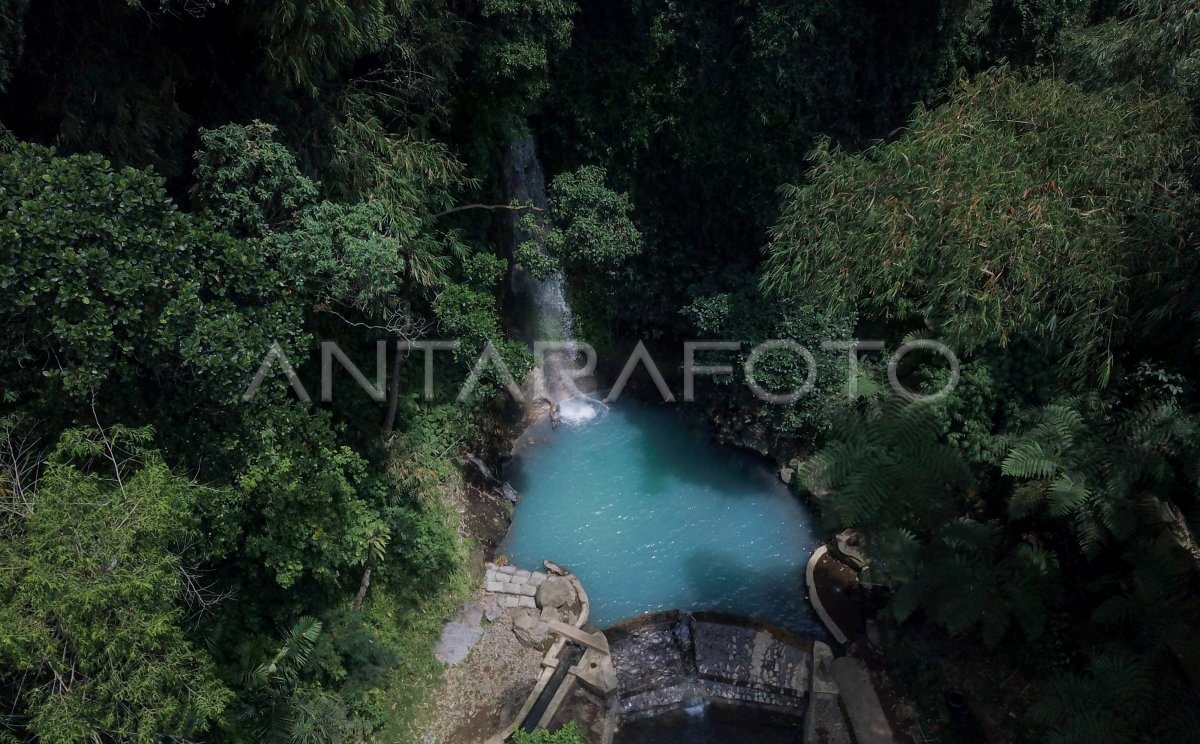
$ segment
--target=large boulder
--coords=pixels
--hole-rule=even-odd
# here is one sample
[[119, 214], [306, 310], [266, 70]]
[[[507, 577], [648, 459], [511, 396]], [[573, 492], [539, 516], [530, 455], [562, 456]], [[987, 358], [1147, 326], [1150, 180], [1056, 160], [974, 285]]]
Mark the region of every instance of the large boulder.
[[550, 576], [538, 587], [535, 596], [537, 604], [540, 608], [550, 607], [555, 609], [566, 607], [574, 603], [578, 597], [574, 587], [568, 578], [557, 576]]
[[540, 618], [539, 614], [532, 610], [522, 608], [514, 612], [512, 619], [513, 632], [520, 642], [531, 647], [539, 647], [548, 637], [550, 632], [549, 625]]

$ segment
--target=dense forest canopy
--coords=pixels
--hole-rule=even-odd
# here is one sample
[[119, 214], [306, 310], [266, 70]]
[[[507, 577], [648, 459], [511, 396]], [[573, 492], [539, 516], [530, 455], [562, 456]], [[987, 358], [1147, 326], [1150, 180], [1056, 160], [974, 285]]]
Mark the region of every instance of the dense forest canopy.
[[[763, 339], [790, 338], [817, 349], [823, 341], [940, 339], [962, 360], [957, 391], [933, 404], [909, 405], [888, 392], [886, 355], [863, 353], [858, 396], [847, 401], [845, 352], [819, 356], [817, 393], [785, 406], [768, 406], [733, 381], [705, 380], [696, 404], [712, 422], [751, 421], [769, 442], [806, 455], [797, 486], [820, 509], [827, 536], [851, 528], [864, 536], [890, 666], [944, 741], [960, 740], [933, 695], [948, 684], [988, 686], [1010, 740], [1057, 742], [1200, 741], [1200, 543], [1200, 398], [1200, 203], [1196, 143], [1200, 98], [1200, 10], [1180, 0], [763, 0], [649, 2], [644, 0], [279, 0], [0, 0], [0, 742], [407, 741], [441, 673], [431, 650], [440, 623], [462, 600], [479, 547], [465, 536], [458, 507], [464, 454], [494, 450], [516, 411], [494, 366], [468, 402], [453, 395], [489, 342], [518, 379], [531, 369], [507, 288], [513, 266], [566, 276], [580, 335], [606, 353], [697, 338], [739, 338], [744, 352]], [[311, 384], [321, 369], [321, 340], [335, 341], [371, 378], [378, 341], [433, 337], [459, 339], [459, 351], [434, 356], [440, 389], [426, 400], [424, 357], [387, 347], [387, 384], [374, 401], [340, 372], [329, 400], [300, 401], [279, 373], [245, 402], [245, 386], [273, 347]], [[515, 138], [529, 133], [540, 143], [548, 186], [545, 210], [509, 203], [502, 163]], [[792, 354], [773, 353], [758, 362], [766, 388], [794, 389], [808, 372]], [[940, 389], [948, 373], [939, 356], [915, 354], [897, 372], [912, 389]], [[513, 246], [507, 235], [516, 220], [533, 242]]]

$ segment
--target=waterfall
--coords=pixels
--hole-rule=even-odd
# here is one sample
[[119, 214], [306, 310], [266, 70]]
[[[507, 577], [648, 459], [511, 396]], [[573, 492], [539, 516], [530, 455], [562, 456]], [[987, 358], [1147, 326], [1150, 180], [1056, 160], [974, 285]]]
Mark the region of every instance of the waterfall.
[[[567, 296], [564, 277], [559, 272], [539, 281], [519, 265], [512, 273], [512, 293], [524, 303], [522, 329], [526, 342], [532, 345], [536, 341], [557, 341], [567, 345], [564, 351], [547, 353], [542, 385], [534, 387], [550, 402], [552, 421], [560, 420], [569, 424], [578, 424], [593, 418], [603, 409], [603, 404], [587, 395], [566, 372], [574, 369], [577, 352], [573, 315]], [[503, 168], [507, 200], [532, 206], [537, 219], [543, 219], [547, 205], [544, 174], [537, 154], [535, 140], [526, 126], [511, 122], [506, 129], [506, 144]], [[538, 237], [520, 225], [525, 212], [514, 212], [508, 215], [508, 231], [512, 249]]]

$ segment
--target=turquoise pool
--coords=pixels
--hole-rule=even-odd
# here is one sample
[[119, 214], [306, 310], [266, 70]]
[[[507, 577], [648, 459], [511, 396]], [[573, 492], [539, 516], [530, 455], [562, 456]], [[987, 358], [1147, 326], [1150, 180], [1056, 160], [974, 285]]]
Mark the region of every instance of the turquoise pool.
[[803, 570], [814, 545], [811, 514], [765, 463], [749, 455], [713, 444], [704, 430], [686, 424], [675, 405], [648, 406], [625, 400], [610, 407], [577, 401], [563, 409], [563, 424], [553, 431], [546, 422], [533, 426], [517, 443], [507, 477], [522, 495], [510, 531], [499, 550], [518, 565], [533, 567], [550, 558], [578, 574], [591, 598], [593, 622], [603, 628], [645, 612], [668, 609], [724, 611], [758, 618], [815, 638], [824, 634], [808, 603]]

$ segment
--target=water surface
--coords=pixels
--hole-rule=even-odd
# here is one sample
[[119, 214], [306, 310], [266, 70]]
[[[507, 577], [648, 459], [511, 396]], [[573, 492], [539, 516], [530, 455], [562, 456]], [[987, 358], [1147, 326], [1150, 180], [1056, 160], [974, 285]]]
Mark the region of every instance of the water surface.
[[701, 707], [700, 711], [691, 710], [669, 713], [623, 724], [615, 737], [616, 744], [793, 744], [801, 739], [795, 722], [790, 725], [770, 722], [745, 709], [720, 712]]
[[706, 432], [682, 422], [677, 406], [647, 406], [623, 400], [609, 409], [594, 403], [595, 417], [572, 413], [556, 431], [543, 422], [530, 429], [517, 444], [516, 459], [506, 473], [521, 495], [511, 528], [500, 550], [519, 566], [535, 567], [548, 558], [578, 574], [590, 596], [593, 622], [603, 628], [645, 612], [667, 609], [723, 611], [756, 617], [816, 638], [824, 634], [805, 597], [804, 566], [814, 546], [810, 515], [805, 507], [761, 460], [711, 443]]

